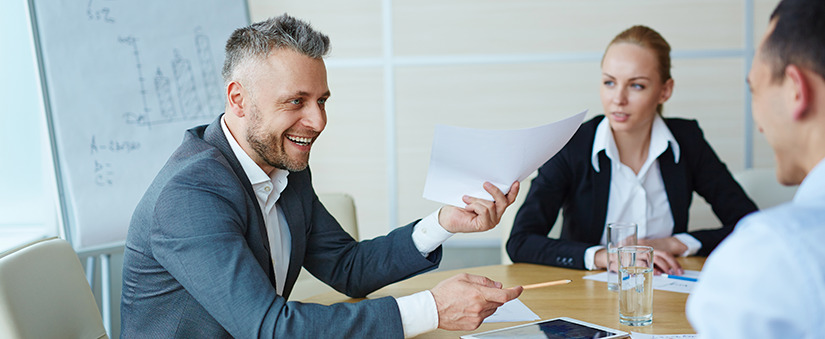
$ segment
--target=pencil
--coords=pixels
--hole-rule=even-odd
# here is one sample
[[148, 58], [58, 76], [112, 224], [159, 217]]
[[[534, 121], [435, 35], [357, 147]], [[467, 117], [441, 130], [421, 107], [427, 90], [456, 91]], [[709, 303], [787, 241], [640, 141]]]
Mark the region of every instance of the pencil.
[[556, 280], [558, 281], [553, 281], [541, 283], [532, 284], [523, 286], [523, 289], [528, 290], [526, 289], [531, 289], [545, 287], [559, 285], [566, 284], [571, 282], [571, 280]]

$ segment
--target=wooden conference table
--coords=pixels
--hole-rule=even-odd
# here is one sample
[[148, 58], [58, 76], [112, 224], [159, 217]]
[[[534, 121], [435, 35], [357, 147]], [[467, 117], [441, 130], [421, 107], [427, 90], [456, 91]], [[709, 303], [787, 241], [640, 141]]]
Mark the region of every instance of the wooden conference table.
[[[387, 296], [403, 296], [432, 288], [440, 281], [462, 272], [485, 276], [500, 282], [506, 287], [566, 279], [572, 280], [570, 284], [525, 290], [519, 299], [542, 319], [561, 317], [569, 317], [620, 330], [654, 334], [680, 334], [695, 333], [685, 316], [685, 305], [688, 294], [658, 290], [654, 291], [653, 325], [638, 327], [622, 326], [618, 320], [618, 293], [607, 290], [606, 283], [583, 279], [584, 276], [604, 272], [602, 271], [586, 271], [519, 263], [519, 264], [485, 266], [424, 274], [385, 287], [369, 295], [369, 299]], [[469, 332], [437, 330], [423, 334], [416, 338], [454, 338], [466, 334], [513, 326], [528, 322], [506, 322], [504, 323], [484, 323], [477, 330]], [[340, 302], [354, 302], [360, 300], [349, 298], [337, 292], [328, 292], [301, 301], [328, 304]], [[684, 269], [700, 270], [705, 261], [703, 257], [677, 258]]]

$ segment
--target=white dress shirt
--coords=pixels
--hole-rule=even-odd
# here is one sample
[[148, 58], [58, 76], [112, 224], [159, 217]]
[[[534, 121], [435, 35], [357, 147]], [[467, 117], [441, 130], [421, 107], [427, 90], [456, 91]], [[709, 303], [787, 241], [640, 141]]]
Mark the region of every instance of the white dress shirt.
[[[231, 148], [252, 185], [264, 218], [276, 280], [276, 289], [278, 294], [282, 295], [287, 273], [291, 251], [291, 236], [287, 222], [280, 206], [277, 202], [288, 183], [287, 177], [289, 172], [285, 170], [276, 169], [268, 176], [239, 145], [232, 135], [222, 116], [221, 125], [225, 136]], [[426, 290], [407, 296], [396, 298], [401, 316], [403, 329], [406, 337], [412, 337], [436, 329], [438, 325], [438, 314], [434, 298], [430, 291]], [[442, 227], [438, 222], [439, 209], [417, 223], [414, 227], [412, 239], [420, 254], [425, 257], [453, 235]]]
[[734, 230], [712, 253], [707, 260], [697, 283], [687, 301], [687, 317], [701, 338], [723, 338], [728, 339], [751, 338], [822, 338], [825, 333], [825, 245], [825, 160], [822, 160], [804, 179], [791, 202], [751, 214], [740, 220]]
[[268, 176], [241, 147], [229, 131], [223, 118], [221, 118], [221, 126], [229, 144], [251, 184], [262, 212], [270, 247], [271, 259], [275, 273], [276, 283], [276, 288], [278, 295], [282, 295], [286, 279], [291, 251], [291, 234], [281, 207], [277, 202], [288, 183], [288, 170], [276, 169]]
[[[591, 157], [592, 164], [596, 171], [600, 170], [598, 153], [603, 150], [611, 161], [611, 175], [606, 218], [606, 223], [619, 222], [632, 222], [637, 224], [638, 228], [637, 238], [642, 239], [657, 239], [671, 236], [675, 224], [659, 166], [658, 158], [670, 145], [674, 154], [674, 161], [678, 164], [680, 157], [680, 149], [678, 144], [662, 118], [657, 115], [653, 122], [647, 159], [637, 173], [621, 162], [615, 140], [607, 118], [603, 119], [596, 129]], [[591, 270], [595, 269], [595, 253], [600, 249], [604, 248], [607, 242], [606, 226], [600, 244], [587, 249], [585, 253], [585, 267]], [[701, 243], [693, 237], [685, 233], [673, 235], [688, 247], [682, 256], [695, 254], [701, 247]]]

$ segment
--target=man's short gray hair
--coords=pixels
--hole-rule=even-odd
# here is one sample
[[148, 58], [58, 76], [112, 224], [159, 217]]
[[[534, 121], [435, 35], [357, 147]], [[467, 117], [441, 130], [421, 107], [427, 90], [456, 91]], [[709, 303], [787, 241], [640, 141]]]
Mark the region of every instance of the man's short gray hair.
[[285, 14], [235, 30], [228, 40], [225, 48], [226, 56], [222, 72], [225, 83], [232, 81], [233, 73], [238, 66], [248, 61], [265, 59], [271, 51], [283, 48], [288, 48], [312, 58], [321, 59], [326, 55], [329, 49], [329, 37], [313, 29], [310, 24]]

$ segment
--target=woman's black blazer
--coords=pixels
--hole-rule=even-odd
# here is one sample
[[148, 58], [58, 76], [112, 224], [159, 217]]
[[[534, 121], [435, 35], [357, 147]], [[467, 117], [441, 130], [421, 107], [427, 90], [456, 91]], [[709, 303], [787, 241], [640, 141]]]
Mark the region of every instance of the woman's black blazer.
[[[596, 128], [604, 116], [600, 114], [582, 125], [563, 149], [539, 168], [537, 177], [533, 180], [525, 201], [518, 211], [506, 247], [512, 261], [584, 269], [584, 254], [587, 248], [599, 244], [604, 230], [609, 193], [611, 171], [610, 160], [602, 150], [598, 155], [600, 171], [596, 172], [592, 165], [591, 158]], [[674, 220], [673, 234], [687, 232], [689, 209], [694, 190], [710, 204], [723, 226], [717, 229], [688, 232], [703, 244], [697, 255], [707, 256], [731, 231], [738, 220], [757, 209], [706, 141], [696, 121], [674, 118], [664, 118], [665, 123], [680, 146], [680, 161], [676, 163], [670, 146], [658, 159], [664, 184]], [[560, 239], [551, 239], [548, 235], [562, 209], [563, 223]]]

